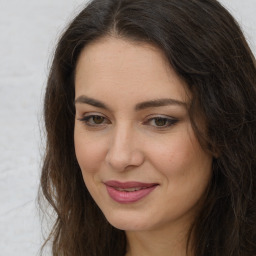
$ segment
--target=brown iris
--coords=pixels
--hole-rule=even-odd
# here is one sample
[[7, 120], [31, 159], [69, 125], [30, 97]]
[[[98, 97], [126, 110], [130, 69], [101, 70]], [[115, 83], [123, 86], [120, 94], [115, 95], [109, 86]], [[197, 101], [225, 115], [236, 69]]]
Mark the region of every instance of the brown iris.
[[103, 123], [105, 118], [101, 116], [93, 116], [92, 118], [94, 123], [97, 124], [102, 124]]
[[165, 126], [167, 122], [167, 119], [165, 118], [155, 118], [155, 125], [158, 126]]

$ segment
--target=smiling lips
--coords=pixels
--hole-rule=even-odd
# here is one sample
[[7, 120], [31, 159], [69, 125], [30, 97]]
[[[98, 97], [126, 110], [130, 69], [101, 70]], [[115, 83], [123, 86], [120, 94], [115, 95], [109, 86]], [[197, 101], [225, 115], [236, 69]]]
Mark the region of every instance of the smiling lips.
[[115, 201], [119, 203], [127, 204], [128, 203], [132, 203], [137, 201], [145, 197], [155, 189], [159, 184], [153, 183], [130, 182], [128, 182], [123, 183], [116, 181], [108, 181], [104, 183], [106, 186], [109, 196]]

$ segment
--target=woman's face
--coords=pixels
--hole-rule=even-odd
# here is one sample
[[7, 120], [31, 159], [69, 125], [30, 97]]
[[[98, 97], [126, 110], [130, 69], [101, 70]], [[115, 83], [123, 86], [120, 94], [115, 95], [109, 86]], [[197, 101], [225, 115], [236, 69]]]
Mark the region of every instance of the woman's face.
[[160, 50], [148, 44], [137, 44], [115, 38], [109, 37], [88, 45], [82, 52], [78, 61], [75, 78], [75, 88], [76, 116], [74, 133], [76, 156], [81, 169], [85, 183], [90, 193], [110, 223], [117, 228], [125, 230], [155, 230], [168, 227], [179, 222], [191, 222], [197, 212], [199, 204], [207, 188], [211, 175], [212, 156], [205, 152], [201, 147], [192, 129], [187, 109], [190, 97], [185, 84], [168, 64], [164, 56]]

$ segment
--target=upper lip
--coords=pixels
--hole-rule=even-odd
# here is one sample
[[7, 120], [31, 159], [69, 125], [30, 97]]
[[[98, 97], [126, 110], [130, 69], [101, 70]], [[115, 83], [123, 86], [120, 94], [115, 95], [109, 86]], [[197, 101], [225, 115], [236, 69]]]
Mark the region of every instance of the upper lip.
[[139, 182], [135, 181], [123, 182], [112, 180], [104, 182], [105, 185], [112, 187], [120, 188], [124, 189], [135, 188], [141, 187], [146, 188], [158, 185], [158, 183], [149, 183]]

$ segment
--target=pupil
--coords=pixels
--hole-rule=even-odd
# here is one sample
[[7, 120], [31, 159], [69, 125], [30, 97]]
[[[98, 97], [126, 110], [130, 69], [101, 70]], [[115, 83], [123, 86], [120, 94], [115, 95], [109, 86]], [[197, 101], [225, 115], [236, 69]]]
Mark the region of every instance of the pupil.
[[104, 118], [100, 116], [94, 116], [93, 119], [94, 123], [97, 124], [101, 124], [104, 120]]
[[166, 125], [166, 119], [162, 118], [156, 118], [155, 123], [157, 126], [162, 126]]

